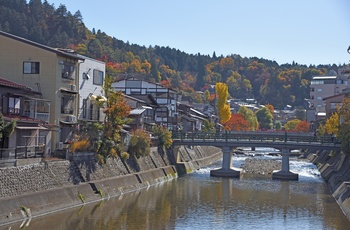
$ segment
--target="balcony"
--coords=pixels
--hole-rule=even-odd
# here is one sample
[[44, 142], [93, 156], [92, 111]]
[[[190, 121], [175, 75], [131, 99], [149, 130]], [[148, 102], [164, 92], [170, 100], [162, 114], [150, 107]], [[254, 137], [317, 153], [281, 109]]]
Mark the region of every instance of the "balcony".
[[24, 112], [24, 116], [35, 119], [41, 120], [47, 122], [49, 122], [49, 113], [43, 113], [32, 111], [34, 112], [26, 111]]

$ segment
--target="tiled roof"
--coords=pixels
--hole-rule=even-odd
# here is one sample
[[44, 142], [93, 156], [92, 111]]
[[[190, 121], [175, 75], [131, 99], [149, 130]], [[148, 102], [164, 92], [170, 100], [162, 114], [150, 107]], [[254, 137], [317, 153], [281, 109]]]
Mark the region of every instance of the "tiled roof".
[[3, 78], [0, 78], [0, 85], [14, 88], [24, 89], [28, 90], [32, 90], [31, 88], [25, 85], [20, 84], [7, 80]]

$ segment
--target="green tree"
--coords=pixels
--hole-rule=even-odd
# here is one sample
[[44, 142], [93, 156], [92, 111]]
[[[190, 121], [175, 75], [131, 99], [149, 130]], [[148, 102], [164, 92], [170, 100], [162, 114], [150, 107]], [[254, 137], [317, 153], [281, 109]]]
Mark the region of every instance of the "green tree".
[[207, 89], [204, 93], [204, 101], [205, 103], [209, 103], [210, 95], [210, 93]]
[[128, 149], [129, 153], [133, 155], [137, 158], [139, 158], [143, 156], [148, 156], [150, 153], [150, 149], [151, 141], [149, 133], [141, 129], [138, 129], [133, 132], [132, 133], [129, 144], [129, 148]]
[[215, 125], [208, 120], [205, 120], [203, 123], [203, 132], [215, 132]]
[[270, 111], [267, 107], [263, 107], [256, 112], [256, 116], [260, 126], [260, 129], [271, 129], [273, 125], [272, 123], [273, 121], [273, 116]]
[[155, 136], [158, 137], [159, 145], [160, 146], [165, 147], [167, 150], [171, 146], [173, 141], [171, 136], [171, 132], [165, 127], [157, 125], [158, 126], [154, 126], [152, 130]]
[[276, 130], [281, 130], [282, 128], [282, 123], [280, 121], [276, 121], [274, 127]]
[[1, 155], [3, 150], [3, 149], [5, 146], [5, 139], [10, 136], [13, 132], [16, 126], [16, 120], [12, 120], [11, 122], [5, 122], [3, 116], [1, 112], [0, 115], [0, 131], [1, 149]]
[[244, 106], [241, 106], [239, 110], [238, 109], [238, 113], [242, 114], [244, 118], [248, 123], [251, 131], [255, 131], [258, 130], [259, 126], [259, 122], [258, 121], [255, 113], [251, 110]]

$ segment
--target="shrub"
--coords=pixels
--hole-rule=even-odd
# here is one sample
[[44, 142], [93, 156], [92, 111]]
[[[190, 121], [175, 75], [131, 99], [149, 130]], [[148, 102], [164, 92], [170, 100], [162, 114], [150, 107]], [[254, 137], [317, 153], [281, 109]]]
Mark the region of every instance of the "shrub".
[[168, 148], [172, 145], [173, 139], [172, 141], [171, 133], [166, 127], [158, 126], [154, 126], [152, 130], [155, 135], [156, 136], [158, 137], [159, 145], [163, 147]]
[[149, 133], [146, 132], [146, 131], [139, 129], [137, 130], [136, 130], [132, 133], [129, 144], [129, 153], [134, 155], [136, 158], [140, 158], [138, 157], [149, 155], [150, 151], [150, 147], [151, 141]]

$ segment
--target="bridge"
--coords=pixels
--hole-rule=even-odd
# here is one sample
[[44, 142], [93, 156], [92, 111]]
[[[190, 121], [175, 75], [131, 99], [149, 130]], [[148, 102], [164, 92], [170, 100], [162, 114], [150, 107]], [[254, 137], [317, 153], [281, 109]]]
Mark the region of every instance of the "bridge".
[[223, 154], [222, 169], [211, 170], [210, 175], [212, 176], [225, 177], [239, 177], [242, 169], [231, 167], [232, 161], [232, 149], [239, 147], [251, 147], [253, 150], [257, 147], [268, 147], [280, 150], [282, 157], [282, 169], [279, 171], [274, 171], [272, 177], [274, 179], [289, 180], [298, 180], [298, 174], [294, 173], [289, 170], [289, 158], [291, 154], [291, 150], [299, 149], [328, 150], [333, 150], [340, 151], [341, 147], [341, 143], [336, 138], [329, 136], [320, 137], [307, 133], [277, 132], [261, 132], [243, 131], [239, 132], [235, 131], [226, 131], [222, 132], [211, 133], [201, 132], [193, 132], [189, 133], [177, 132], [172, 132], [173, 145], [202, 146], [212, 146], [221, 147]]

